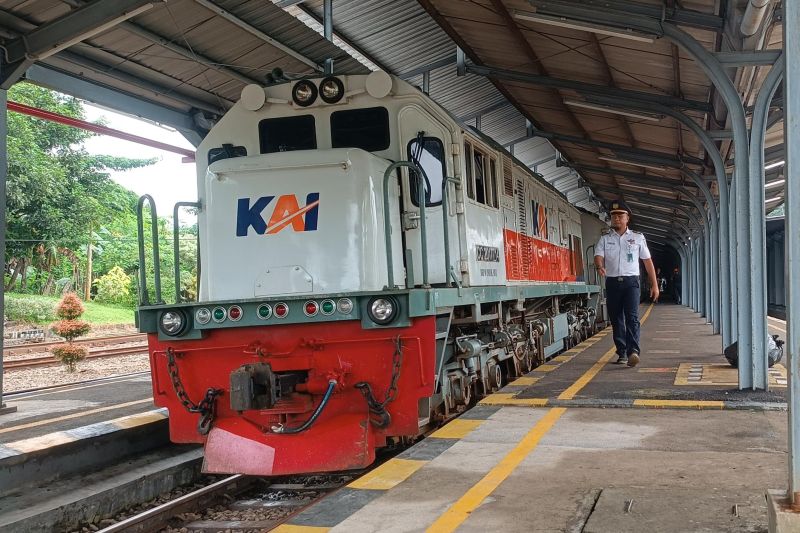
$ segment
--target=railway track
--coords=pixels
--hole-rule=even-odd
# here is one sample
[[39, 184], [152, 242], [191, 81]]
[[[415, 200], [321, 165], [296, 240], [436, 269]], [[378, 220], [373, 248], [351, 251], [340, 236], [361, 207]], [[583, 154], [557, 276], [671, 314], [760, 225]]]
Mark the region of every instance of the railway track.
[[[89, 347], [93, 347], [115, 344], [120, 344], [134, 342], [146, 342], [146, 334], [137, 334], [132, 334], [101, 337], [95, 337], [84, 339], [76, 339], [73, 343]], [[38, 342], [6, 347], [3, 348], [3, 356], [21, 355], [31, 353], [45, 352], [54, 346], [66, 342], [62, 340], [56, 341]]]
[[305, 476], [297, 476], [287, 479], [283, 478], [269, 479], [240, 475], [230, 476], [199, 489], [129, 517], [103, 529], [101, 533], [126, 533], [158, 531], [169, 527], [191, 532], [244, 531], [267, 531], [276, 527], [304, 509], [341, 487], [363, 472], [344, 475], [340, 474]]
[[[103, 348], [90, 351], [85, 358], [91, 359], [129, 355], [133, 355], [147, 352], [147, 344], [138, 344], [133, 346], [128, 346], [116, 348]], [[60, 364], [59, 361], [55, 359], [53, 355], [39, 356], [13, 360], [7, 360], [2, 363], [5, 370], [27, 368]]]

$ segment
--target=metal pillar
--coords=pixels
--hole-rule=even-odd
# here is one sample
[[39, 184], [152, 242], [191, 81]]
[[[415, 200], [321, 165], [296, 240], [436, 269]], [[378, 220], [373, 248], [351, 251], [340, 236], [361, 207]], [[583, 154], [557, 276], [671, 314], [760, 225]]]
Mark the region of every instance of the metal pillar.
[[[6, 188], [8, 164], [7, 157], [7, 90], [0, 90], [0, 259], [5, 265], [6, 239]], [[4, 331], [4, 298], [5, 294], [4, 283], [0, 283], [0, 414], [4, 414], [17, 411], [17, 407], [7, 407], [3, 400], [3, 357]], [[0, 70], [3, 66], [2, 59], [0, 59]]]
[[785, 224], [785, 278], [787, 282], [786, 320], [787, 332], [786, 346], [788, 377], [788, 393], [789, 495], [794, 507], [800, 506], [800, 231], [788, 231], [788, 228], [797, 227], [800, 222], [800, 34], [796, 30], [800, 25], [800, 2], [783, 2], [783, 34], [785, 55], [784, 114], [784, 144], [786, 153]]
[[[323, 7], [323, 34], [325, 39], [332, 43], [333, 43], [333, 15], [332, 0], [324, 0]], [[324, 73], [327, 75], [333, 75], [334, 62], [333, 58], [326, 58], [324, 66]]]
[[[749, 213], [752, 218], [749, 229], [751, 242], [750, 265], [754, 278], [751, 295], [752, 309], [752, 327], [754, 339], [763, 339], [766, 344], [767, 333], [766, 320], [767, 313], [766, 284], [766, 252], [765, 245], [766, 235], [764, 181], [764, 140], [770, 104], [777, 88], [783, 78], [784, 66], [782, 58], [770, 70], [757, 96], [752, 117], [749, 162]], [[766, 349], [754, 351], [751, 365], [754, 383], [767, 382], [768, 360]]]

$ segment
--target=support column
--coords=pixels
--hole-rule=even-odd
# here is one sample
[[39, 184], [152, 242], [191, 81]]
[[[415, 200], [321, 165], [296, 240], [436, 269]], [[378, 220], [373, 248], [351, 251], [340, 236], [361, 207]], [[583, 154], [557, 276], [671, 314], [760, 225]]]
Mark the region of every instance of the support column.
[[[324, 38], [333, 44], [333, 15], [332, 0], [324, 0], [323, 7], [323, 30]], [[324, 69], [326, 75], [333, 75], [334, 63], [333, 58], [326, 58], [325, 62]]]
[[[5, 266], [6, 244], [6, 224], [7, 172], [8, 168], [7, 153], [7, 90], [0, 90], [0, 258]], [[15, 412], [18, 408], [6, 406], [3, 399], [3, 356], [4, 334], [4, 298], [5, 294], [4, 283], [0, 282], [0, 414]], [[0, 69], [2, 69], [2, 59], [0, 59]]]
[[787, 335], [786, 348], [788, 376], [788, 393], [789, 495], [796, 509], [800, 504], [800, 231], [787, 230], [800, 224], [800, 33], [796, 31], [800, 24], [800, 2], [783, 2], [783, 34], [785, 55], [784, 114], [784, 141], [786, 161], [785, 232], [787, 299]]

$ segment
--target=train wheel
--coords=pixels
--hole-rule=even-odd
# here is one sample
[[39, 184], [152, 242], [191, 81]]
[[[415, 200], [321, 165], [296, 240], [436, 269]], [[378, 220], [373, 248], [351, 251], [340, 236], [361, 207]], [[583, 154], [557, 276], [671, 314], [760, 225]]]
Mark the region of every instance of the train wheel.
[[502, 370], [499, 364], [494, 364], [489, 370], [490, 385], [493, 390], [498, 390], [502, 387], [503, 381], [503, 377]]

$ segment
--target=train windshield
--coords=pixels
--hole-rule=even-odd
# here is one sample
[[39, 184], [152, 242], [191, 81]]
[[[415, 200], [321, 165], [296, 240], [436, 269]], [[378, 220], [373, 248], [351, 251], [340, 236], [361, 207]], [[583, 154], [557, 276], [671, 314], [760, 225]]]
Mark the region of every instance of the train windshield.
[[332, 113], [330, 118], [331, 132], [331, 142], [333, 148], [360, 148], [366, 151], [379, 151], [387, 149], [390, 144], [389, 111], [383, 107], [368, 108], [338, 111]]
[[259, 122], [259, 129], [260, 149], [262, 154], [269, 153], [317, 149], [315, 120], [313, 115], [302, 115], [298, 116], [264, 119]]

